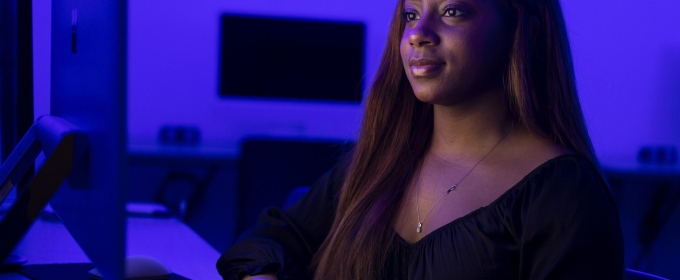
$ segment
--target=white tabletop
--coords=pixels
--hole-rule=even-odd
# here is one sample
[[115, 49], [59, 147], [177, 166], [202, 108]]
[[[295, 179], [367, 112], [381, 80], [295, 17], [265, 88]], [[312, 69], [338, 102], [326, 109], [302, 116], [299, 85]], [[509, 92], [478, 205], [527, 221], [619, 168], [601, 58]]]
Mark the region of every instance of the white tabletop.
[[[185, 224], [176, 218], [138, 217], [128, 217], [126, 248], [127, 256], [140, 255], [154, 257], [160, 261], [173, 272], [182, 276], [192, 279], [221, 279], [214, 266], [220, 254]], [[75, 263], [91, 262], [62, 224], [57, 221], [49, 221], [38, 219], [27, 233], [22, 241], [14, 250], [14, 254], [20, 255], [28, 259], [28, 264]], [[0, 279], [23, 279], [16, 275], [6, 274], [0, 275]]]

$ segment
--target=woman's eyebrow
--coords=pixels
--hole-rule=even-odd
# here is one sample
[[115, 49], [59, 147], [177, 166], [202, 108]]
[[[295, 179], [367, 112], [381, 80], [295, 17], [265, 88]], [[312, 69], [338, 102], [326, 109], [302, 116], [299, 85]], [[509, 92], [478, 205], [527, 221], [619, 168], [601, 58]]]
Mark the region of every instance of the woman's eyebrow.
[[409, 5], [407, 4], [414, 5], [421, 5], [422, 1], [423, 0], [404, 0], [404, 5]]

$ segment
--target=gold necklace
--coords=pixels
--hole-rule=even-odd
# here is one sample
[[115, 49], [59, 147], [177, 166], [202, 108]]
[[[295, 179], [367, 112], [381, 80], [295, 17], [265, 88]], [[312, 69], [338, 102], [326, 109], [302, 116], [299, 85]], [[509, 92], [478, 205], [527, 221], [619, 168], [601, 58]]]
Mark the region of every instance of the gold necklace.
[[479, 164], [496, 148], [509, 133], [513, 129], [509, 129], [503, 136], [475, 165], [454, 184], [449, 187], [446, 191], [435, 203], [426, 214], [422, 221], [420, 218], [419, 205], [419, 199], [418, 190], [420, 186], [421, 172], [422, 171], [418, 171], [418, 176], [416, 190], [416, 197], [417, 211], [418, 225], [416, 231], [420, 234], [422, 231], [422, 226], [428, 216], [433, 209], [444, 197], [457, 188], [458, 184], [472, 172], [477, 166]]

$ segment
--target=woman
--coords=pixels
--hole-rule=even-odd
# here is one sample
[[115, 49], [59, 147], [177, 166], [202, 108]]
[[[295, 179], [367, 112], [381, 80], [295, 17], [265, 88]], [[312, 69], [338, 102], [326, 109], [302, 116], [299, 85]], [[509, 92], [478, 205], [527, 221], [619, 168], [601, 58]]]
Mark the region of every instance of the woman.
[[618, 214], [608, 188], [600, 174], [578, 102], [565, 26], [558, 0], [399, 0], [390, 31], [388, 45], [368, 98], [360, 138], [347, 164], [341, 164], [322, 178], [302, 201], [286, 210], [268, 209], [255, 229], [243, 234], [234, 246], [221, 257], [217, 266], [224, 279], [423, 279], [621, 279], [623, 270], [623, 246]]

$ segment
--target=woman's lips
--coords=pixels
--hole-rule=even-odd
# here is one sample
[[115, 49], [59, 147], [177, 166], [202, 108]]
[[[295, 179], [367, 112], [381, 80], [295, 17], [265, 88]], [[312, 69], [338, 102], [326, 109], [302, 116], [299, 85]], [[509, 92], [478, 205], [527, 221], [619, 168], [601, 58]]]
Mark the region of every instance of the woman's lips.
[[443, 70], [445, 63], [441, 61], [425, 58], [421, 58], [417, 59], [411, 59], [409, 62], [411, 73], [413, 77], [423, 77], [432, 76], [438, 73]]

